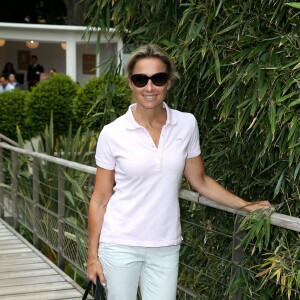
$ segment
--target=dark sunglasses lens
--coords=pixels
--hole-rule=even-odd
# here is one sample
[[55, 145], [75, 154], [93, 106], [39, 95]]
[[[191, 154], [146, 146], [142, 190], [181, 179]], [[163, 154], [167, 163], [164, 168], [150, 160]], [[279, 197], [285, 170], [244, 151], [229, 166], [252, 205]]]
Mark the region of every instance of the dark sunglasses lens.
[[139, 87], [143, 87], [147, 84], [149, 79], [148, 76], [141, 74], [135, 74], [131, 76], [131, 80], [135, 86]]
[[163, 86], [168, 80], [168, 74], [166, 73], [156, 73], [158, 74], [154, 74], [151, 78], [152, 81], [154, 85], [159, 86]]
[[143, 87], [147, 85], [149, 79], [151, 79], [152, 83], [157, 86], [163, 86], [168, 81], [169, 77], [167, 73], [165, 73], [161, 72], [163, 73], [158, 73], [153, 75], [150, 77], [146, 76], [148, 75], [140, 74], [135, 74], [131, 75], [131, 80], [135, 86], [139, 87]]

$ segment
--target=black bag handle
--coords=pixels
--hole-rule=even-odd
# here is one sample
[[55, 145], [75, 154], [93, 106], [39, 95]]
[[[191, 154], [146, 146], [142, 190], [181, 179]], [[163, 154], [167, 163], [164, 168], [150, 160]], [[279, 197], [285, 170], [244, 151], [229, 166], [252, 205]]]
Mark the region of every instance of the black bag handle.
[[94, 300], [104, 300], [106, 299], [105, 294], [104, 288], [100, 282], [100, 280], [98, 276], [97, 275], [96, 281], [96, 285], [94, 285], [92, 281], [89, 281], [88, 285], [87, 286], [84, 294], [82, 300], [86, 300], [91, 289], [93, 286], [94, 294]]

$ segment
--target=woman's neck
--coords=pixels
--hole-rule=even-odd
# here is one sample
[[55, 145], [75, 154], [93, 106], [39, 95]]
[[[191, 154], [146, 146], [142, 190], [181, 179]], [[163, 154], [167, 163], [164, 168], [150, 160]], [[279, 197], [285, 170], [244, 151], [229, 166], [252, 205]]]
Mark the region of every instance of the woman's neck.
[[167, 118], [167, 114], [166, 109], [164, 109], [163, 105], [160, 106], [154, 109], [146, 109], [137, 104], [135, 108], [132, 113], [137, 123], [142, 126], [146, 127], [150, 126], [154, 126], [158, 124], [164, 125], [166, 122]]

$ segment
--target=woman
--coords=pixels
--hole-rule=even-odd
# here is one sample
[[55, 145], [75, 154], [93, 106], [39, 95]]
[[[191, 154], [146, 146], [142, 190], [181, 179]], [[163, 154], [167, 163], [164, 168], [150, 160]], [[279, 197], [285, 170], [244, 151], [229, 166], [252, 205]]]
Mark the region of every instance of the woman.
[[16, 80], [15, 74], [14, 73], [10, 73], [8, 76], [8, 83], [13, 89], [16, 88], [21, 88], [21, 86]]
[[195, 117], [191, 114], [170, 109], [164, 101], [167, 92], [178, 76], [173, 63], [165, 51], [155, 45], [146, 45], [136, 50], [128, 61], [127, 68], [128, 81], [135, 103], [129, 107], [127, 113], [103, 128], [98, 141], [96, 153], [97, 172], [94, 192], [90, 200], [89, 220], [88, 278], [95, 283], [97, 275], [106, 288], [108, 300], [135, 300], [139, 285], [143, 300], [176, 300], [176, 290], [181, 232], [179, 214], [178, 194], [183, 174], [195, 190], [208, 198], [225, 205], [238, 209], [243, 208], [248, 211], [272, 207], [268, 201], [262, 201], [252, 205], [221, 187], [218, 183], [206, 175], [200, 149], [198, 127]]
[[13, 73], [15, 75], [17, 74], [12, 63], [11, 62], [7, 62], [4, 67], [2, 71], [2, 75], [3, 74], [8, 77], [9, 74]]

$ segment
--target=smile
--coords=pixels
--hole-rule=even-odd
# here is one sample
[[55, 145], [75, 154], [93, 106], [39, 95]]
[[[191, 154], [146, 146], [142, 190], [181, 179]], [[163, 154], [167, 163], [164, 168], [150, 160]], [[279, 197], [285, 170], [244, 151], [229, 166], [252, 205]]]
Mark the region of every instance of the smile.
[[155, 95], [145, 95], [143, 96], [147, 99], [153, 99], [157, 96]]

